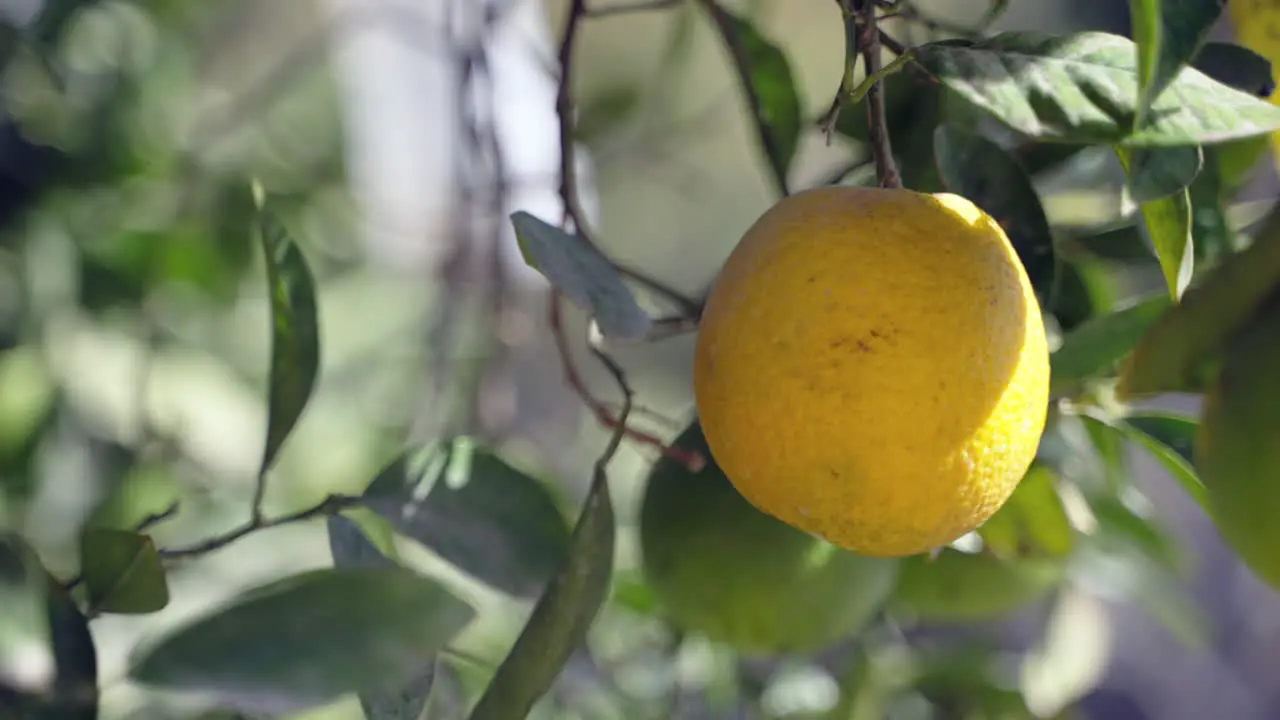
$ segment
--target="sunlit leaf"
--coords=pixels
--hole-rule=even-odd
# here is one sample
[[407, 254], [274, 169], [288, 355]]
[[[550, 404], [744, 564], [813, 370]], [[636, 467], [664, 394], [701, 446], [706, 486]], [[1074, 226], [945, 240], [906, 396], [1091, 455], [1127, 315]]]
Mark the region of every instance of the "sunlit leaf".
[[1207, 491], [1199, 478], [1193, 465], [1177, 451], [1149, 434], [1123, 420], [1086, 412], [1079, 415], [1082, 421], [1100, 431], [1107, 431], [1121, 435], [1124, 439], [1142, 447], [1164, 466], [1190, 497], [1203, 507], [1207, 505]]
[[1226, 0], [1130, 0], [1133, 35], [1138, 47], [1138, 61], [1141, 98], [1137, 116], [1137, 125], [1141, 125], [1153, 103], [1197, 53], [1222, 11]]
[[1051, 354], [1051, 387], [1055, 394], [1066, 394], [1083, 381], [1109, 371], [1133, 351], [1138, 342], [1171, 304], [1167, 293], [1146, 298], [1083, 323], [1065, 336], [1062, 345]]
[[1228, 257], [1208, 274], [1204, 281], [1191, 288], [1177, 305], [1164, 313], [1144, 336], [1123, 366], [1117, 391], [1123, 399], [1168, 392], [1195, 391], [1200, 383], [1205, 365], [1218, 357], [1225, 341], [1241, 328], [1261, 302], [1280, 282], [1280, 212], [1272, 210], [1252, 245]]
[[535, 606], [527, 624], [469, 716], [471, 720], [502, 720], [527, 717], [531, 707], [551, 686], [572, 654], [582, 643], [608, 593], [613, 566], [615, 539], [615, 517], [605, 472], [598, 469], [576, 524], [565, 563]]
[[545, 276], [563, 295], [594, 317], [603, 335], [624, 339], [642, 339], [652, 327], [651, 318], [641, 309], [629, 287], [624, 283], [615, 266], [595, 248], [579, 235], [567, 233], [523, 211], [511, 214], [511, 220], [526, 261]]
[[225, 707], [262, 712], [289, 712], [324, 704], [346, 693], [373, 690], [396, 692], [407, 686], [449, 641], [474, 617], [473, 609], [434, 582], [407, 569], [359, 567], [307, 571], [261, 586], [170, 631], [134, 655], [129, 676], [139, 683], [161, 689], [199, 693]]
[[524, 597], [537, 596], [564, 561], [571, 540], [568, 522], [544, 483], [515, 468], [494, 453], [459, 439], [433, 451], [404, 454], [388, 465], [364, 492], [365, 503], [404, 535], [418, 541], [464, 571], [502, 591]]
[[296, 424], [313, 391], [319, 367], [319, 336], [315, 284], [310, 270], [298, 246], [282, 222], [269, 205], [261, 210], [259, 234], [266, 262], [268, 287], [271, 304], [272, 333], [267, 437], [261, 464], [261, 472], [265, 473], [271, 466], [284, 442]]
[[1179, 146], [1212, 143], [1265, 134], [1280, 129], [1280, 108], [1216, 81], [1190, 67], [1179, 74], [1152, 104], [1149, 120], [1139, 130], [1132, 130], [1140, 100], [1136, 45], [1125, 37], [1101, 32], [1090, 31], [1061, 35], [1027, 32], [1006, 32], [980, 41], [948, 40], [918, 46], [915, 58], [932, 75], [966, 100], [1029, 138], [1081, 144], [1117, 144], [1129, 147]]
[[155, 545], [149, 536], [130, 531], [108, 528], [87, 528], [81, 536], [81, 557], [82, 571], [90, 607], [97, 612], [124, 614], [145, 614], [159, 611], [168, 604], [169, 596], [166, 573]]

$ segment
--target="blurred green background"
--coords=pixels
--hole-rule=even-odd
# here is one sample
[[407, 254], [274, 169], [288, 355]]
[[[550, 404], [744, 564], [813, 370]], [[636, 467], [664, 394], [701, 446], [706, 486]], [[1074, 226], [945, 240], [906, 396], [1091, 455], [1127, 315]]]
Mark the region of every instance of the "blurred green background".
[[[408, 435], [424, 440], [455, 430], [480, 436], [554, 485], [569, 510], [581, 499], [607, 431], [595, 425], [567, 384], [546, 328], [544, 281], [523, 265], [506, 221], [509, 211], [557, 214], [553, 62], [565, 3], [488, 0], [312, 1], [5, 0], [0, 169], [0, 520], [31, 538], [56, 574], [73, 574], [78, 528], [89, 517], [123, 524], [181, 501], [181, 513], [154, 531], [160, 545], [187, 543], [233, 524], [245, 514], [264, 435], [268, 321], [262, 263], [250, 236], [252, 178], [280, 198], [320, 284], [322, 371], [318, 390], [272, 477], [267, 506], [275, 512], [305, 506], [332, 492], [359, 492]], [[592, 20], [584, 29], [574, 82], [589, 204], [607, 253], [691, 295], [700, 295], [739, 235], [775, 197], [732, 71], [712, 29], [692, 7]], [[937, 630], [938, 642], [987, 643], [1034, 653], [1009, 680], [1050, 708], [1087, 697], [1078, 718], [1280, 718], [1280, 604], [1243, 570], [1155, 462], [1136, 454], [1132, 466], [1147, 504], [1193, 561], [1176, 593], [1127, 566], [1092, 568], [1074, 589], [999, 621]], [[173, 570], [173, 603], [156, 616], [95, 619], [107, 719], [196, 717], [199, 702], [152, 696], [118, 679], [135, 642], [267, 577], [331, 562], [322, 522], [265, 531]], [[562, 687], [539, 709], [546, 717], [630, 717], [600, 678], [607, 676], [636, 696], [657, 694], [674, 672], [686, 689], [732, 694], [734, 659], [719, 647], [692, 642], [673, 663], [663, 655], [657, 621], [610, 606], [591, 635], [599, 668], [570, 664]], [[821, 115], [839, 81], [844, 39], [831, 0], [731, 2], [789, 55], [807, 118]], [[461, 640], [439, 691], [466, 697], [510, 645], [531, 607], [451, 568], [420, 546], [404, 543], [414, 562], [439, 573], [482, 614]], [[641, 427], [671, 439], [690, 416], [690, 334], [651, 345], [612, 347], [639, 394]], [[1123, 174], [1086, 158], [1038, 184], [1054, 225], [1103, 226], [1132, 211], [1121, 199]], [[773, 716], [814, 717], [832, 702], [835, 679], [819, 665], [790, 662], [747, 667]], [[997, 28], [1126, 31], [1127, 7], [1107, 0], [1012, 0]], [[618, 557], [623, 572], [637, 564], [632, 525], [653, 448], [627, 443], [613, 466], [614, 493], [624, 530]], [[791, 177], [794, 187], [818, 184], [859, 157], [860, 148], [843, 138], [828, 146], [816, 130], [805, 136]], [[1100, 264], [1113, 298], [1159, 286], [1159, 271]], [[580, 368], [597, 395], [612, 399], [613, 388], [588, 358], [577, 311], [568, 317]], [[983, 0], [918, 2], [938, 19], [963, 24], [983, 15]], [[1274, 197], [1274, 173], [1267, 166], [1239, 197]], [[693, 704], [687, 717], [754, 717], [746, 710]], [[359, 718], [358, 704], [348, 701], [298, 718]], [[1168, 397], [1157, 405], [1190, 411], [1189, 399]]]

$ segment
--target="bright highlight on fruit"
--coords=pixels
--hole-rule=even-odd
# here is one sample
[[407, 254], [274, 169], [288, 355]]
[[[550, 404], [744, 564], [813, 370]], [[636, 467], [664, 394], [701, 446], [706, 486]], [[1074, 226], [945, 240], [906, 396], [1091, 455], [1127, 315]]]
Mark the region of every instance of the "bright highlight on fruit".
[[1041, 311], [1023, 266], [998, 223], [960, 196], [878, 188], [824, 187], [789, 196], [761, 216], [731, 253], [707, 301], [697, 341], [694, 372], [696, 404], [712, 455], [740, 493], [760, 510], [841, 547], [866, 556], [900, 557], [941, 547], [982, 525], [1008, 498], [1034, 458], [1047, 414], [1049, 362]]

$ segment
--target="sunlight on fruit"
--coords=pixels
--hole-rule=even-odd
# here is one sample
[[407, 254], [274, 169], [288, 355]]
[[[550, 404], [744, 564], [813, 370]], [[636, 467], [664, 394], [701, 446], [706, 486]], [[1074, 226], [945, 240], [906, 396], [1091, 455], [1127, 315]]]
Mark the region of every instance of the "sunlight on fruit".
[[754, 223], [728, 259], [708, 299], [697, 342], [694, 375], [697, 406], [713, 455], [742, 495], [764, 512], [849, 550], [868, 556], [907, 557], [943, 546], [978, 527], [1004, 503], [1032, 461], [1045, 422], [1049, 371], [1047, 344], [1039, 305], [1017, 254], [997, 223], [967, 200], [954, 195], [852, 187], [828, 187], [799, 193], [779, 202]]

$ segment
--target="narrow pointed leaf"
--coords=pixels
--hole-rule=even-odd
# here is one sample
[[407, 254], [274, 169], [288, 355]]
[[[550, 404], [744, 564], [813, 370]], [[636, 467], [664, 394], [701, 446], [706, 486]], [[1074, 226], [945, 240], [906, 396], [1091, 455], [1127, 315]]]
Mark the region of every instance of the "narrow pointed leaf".
[[1170, 474], [1182, 487], [1189, 496], [1203, 508], [1207, 508], [1207, 492], [1194, 467], [1181, 453], [1135, 426], [1119, 419], [1107, 418], [1096, 414], [1087, 413], [1079, 415], [1082, 420], [1099, 432], [1111, 432], [1145, 449], [1168, 470]]
[[544, 483], [520, 471], [490, 451], [457, 441], [433, 453], [410, 453], [396, 459], [386, 467], [364, 492], [365, 504], [403, 535], [416, 540], [465, 572], [502, 591], [523, 597], [537, 596], [564, 561], [570, 542], [570, 526]]
[[159, 611], [168, 604], [169, 596], [166, 573], [155, 545], [149, 536], [130, 531], [108, 528], [89, 528], [81, 536], [81, 559], [84, 581], [90, 607], [98, 612], [125, 614], [145, 614]]
[[1275, 82], [1272, 72], [1272, 63], [1266, 58], [1250, 49], [1237, 44], [1221, 42], [1207, 42], [1202, 47], [1193, 62], [1193, 66], [1213, 79], [1252, 95], [1262, 98], [1270, 97], [1275, 90]]
[[1138, 46], [1138, 59], [1141, 93], [1137, 125], [1141, 125], [1153, 103], [1188, 63], [1196, 56], [1225, 5], [1225, 0], [1130, 0], [1133, 34]]
[[[1175, 301], [1181, 298], [1192, 277], [1194, 266], [1194, 250], [1192, 232], [1192, 215], [1189, 191], [1185, 187], [1170, 196], [1141, 203], [1140, 208], [1144, 228], [1153, 248], [1165, 278], [1171, 296]], [[1134, 156], [1136, 151], [1117, 147], [1117, 154], [1132, 179], [1135, 167]]]
[[259, 233], [266, 264], [271, 307], [272, 333], [267, 437], [260, 469], [264, 474], [273, 463], [281, 447], [297, 422], [313, 391], [319, 367], [319, 337], [315, 286], [313, 277], [303, 255], [285, 226], [268, 205], [261, 211]]
[[1143, 410], [1131, 412], [1125, 416], [1124, 421], [1129, 425], [1143, 432], [1173, 450], [1189, 464], [1194, 466], [1194, 446], [1199, 424], [1195, 418], [1175, 413]]
[[996, 143], [984, 137], [944, 124], [934, 131], [934, 149], [938, 170], [948, 190], [968, 199], [997, 221], [1005, 231], [1016, 250], [1036, 291], [1043, 298], [1047, 298], [1052, 287], [1055, 273], [1055, 259], [1052, 233], [1040, 200], [1027, 174], [1013, 157]]
[[511, 220], [526, 262], [545, 276], [549, 282], [567, 298], [594, 317], [603, 335], [621, 339], [639, 339], [645, 337], [652, 327], [651, 319], [638, 304], [633, 294], [613, 264], [597, 249], [580, 236], [568, 233], [523, 211], [511, 214]]
[[798, 145], [802, 122], [802, 107], [787, 57], [779, 48], [767, 39], [746, 19], [727, 10], [716, 1], [707, 0], [701, 4], [708, 12], [728, 50], [737, 73], [760, 141], [779, 191], [784, 195], [789, 193], [788, 172]]
[[1204, 167], [1204, 155], [1200, 146], [1186, 146], [1154, 149], [1139, 148], [1129, 152], [1129, 186], [1131, 197], [1135, 202], [1144, 203], [1169, 197], [1190, 186]]
[[1167, 392], [1198, 391], [1204, 367], [1214, 361], [1227, 339], [1243, 326], [1262, 301], [1280, 282], [1280, 210], [1273, 209], [1264, 222], [1252, 245], [1226, 258], [1151, 327], [1122, 368], [1117, 392], [1124, 399]]
[[532, 706], [550, 688], [573, 653], [582, 643], [609, 590], [612, 572], [616, 529], [614, 512], [604, 471], [598, 470], [576, 525], [565, 564], [537, 603], [524, 629], [469, 716], [471, 720], [504, 720], [527, 717]]
[[322, 705], [346, 693], [374, 690], [395, 691], [409, 683], [474, 616], [474, 610], [436, 583], [404, 568], [362, 568], [317, 569], [290, 576], [250, 591], [167, 634], [135, 655], [129, 672], [132, 680], [160, 689], [201, 693], [225, 707], [255, 712], [288, 712]]
[[1062, 344], [1051, 356], [1051, 386], [1055, 394], [1067, 393], [1083, 381], [1100, 375], [1110, 370], [1131, 352], [1146, 332], [1161, 316], [1171, 303], [1167, 293], [1150, 297], [1107, 314], [1090, 319], [1065, 336]]
[[1089, 31], [1063, 35], [1008, 31], [980, 41], [946, 40], [918, 46], [916, 57], [921, 66], [960, 97], [1030, 139], [1081, 144], [1117, 144], [1128, 147], [1179, 146], [1214, 143], [1266, 134], [1280, 129], [1280, 108], [1216, 81], [1191, 67], [1183, 70], [1153, 102], [1147, 123], [1135, 131], [1133, 127], [1140, 101], [1136, 46], [1130, 39], [1108, 33]]

